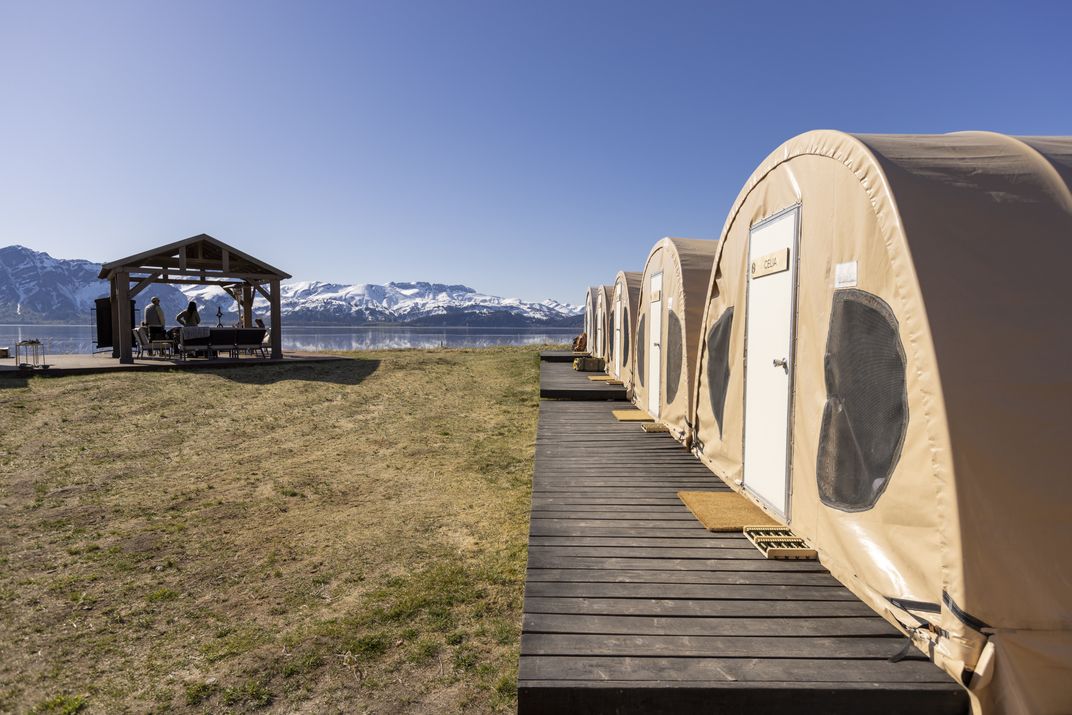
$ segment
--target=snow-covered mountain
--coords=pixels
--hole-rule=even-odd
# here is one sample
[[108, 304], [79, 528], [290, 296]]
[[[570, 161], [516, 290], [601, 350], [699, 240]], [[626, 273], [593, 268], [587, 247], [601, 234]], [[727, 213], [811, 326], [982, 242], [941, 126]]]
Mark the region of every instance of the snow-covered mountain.
[[[45, 253], [16, 245], [0, 248], [0, 323], [85, 323], [92, 319], [90, 313], [94, 299], [108, 295], [108, 283], [97, 279], [101, 264], [83, 260], [67, 260], [54, 258]], [[159, 296], [166, 311], [175, 314], [185, 305], [185, 296], [172, 285], [160, 285], [153, 293]]]
[[[349, 325], [385, 322], [421, 325], [549, 326], [575, 326], [581, 323], [582, 308], [549, 300], [536, 303], [487, 295], [465, 286], [421, 282], [347, 285], [308, 281], [289, 281], [282, 285], [281, 306], [284, 317], [293, 323]], [[86, 323], [95, 298], [107, 295], [107, 282], [96, 279], [101, 265], [90, 261], [57, 259], [21, 246], [0, 247], [0, 323]], [[236, 302], [216, 286], [183, 286], [181, 291], [174, 285], [151, 285], [139, 298], [146, 300], [151, 294], [160, 297], [167, 316], [176, 315], [190, 299], [196, 301], [204, 319], [222, 309], [226, 322], [235, 320]], [[253, 307], [256, 313], [268, 314], [268, 305], [259, 295]]]
[[[293, 281], [282, 284], [281, 306], [283, 313], [293, 321], [307, 323], [357, 324], [381, 322], [404, 323], [419, 325], [576, 325], [581, 309], [551, 301], [535, 303], [483, 294], [463, 285], [451, 285], [421, 282], [412, 283], [392, 282], [385, 285], [367, 284], [346, 285], [312, 281]], [[185, 292], [190, 298], [207, 307], [209, 314], [215, 315], [217, 305], [226, 312], [234, 309], [234, 301], [219, 288], [212, 286], [197, 286]], [[268, 308], [266, 301], [258, 296], [254, 304], [255, 312], [265, 312]]]

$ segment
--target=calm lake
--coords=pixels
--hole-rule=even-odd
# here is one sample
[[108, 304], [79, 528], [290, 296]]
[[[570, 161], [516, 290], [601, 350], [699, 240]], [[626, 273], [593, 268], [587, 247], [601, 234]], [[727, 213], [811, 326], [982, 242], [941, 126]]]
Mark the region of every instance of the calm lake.
[[[582, 328], [497, 328], [365, 326], [357, 327], [328, 327], [285, 325], [283, 331], [283, 349], [289, 351], [349, 350], [372, 350], [398, 348], [481, 347], [569, 342]], [[22, 339], [38, 339], [44, 341], [46, 354], [89, 353], [95, 349], [95, 330], [94, 326], [48, 325], [0, 325], [0, 347], [11, 346]]]

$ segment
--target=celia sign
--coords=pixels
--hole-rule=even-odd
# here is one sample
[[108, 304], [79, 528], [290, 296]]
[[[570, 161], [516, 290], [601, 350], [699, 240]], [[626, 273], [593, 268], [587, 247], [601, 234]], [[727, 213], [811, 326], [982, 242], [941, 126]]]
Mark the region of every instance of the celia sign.
[[789, 248], [784, 248], [760, 257], [752, 261], [750, 268], [750, 274], [753, 279], [785, 271], [789, 269]]

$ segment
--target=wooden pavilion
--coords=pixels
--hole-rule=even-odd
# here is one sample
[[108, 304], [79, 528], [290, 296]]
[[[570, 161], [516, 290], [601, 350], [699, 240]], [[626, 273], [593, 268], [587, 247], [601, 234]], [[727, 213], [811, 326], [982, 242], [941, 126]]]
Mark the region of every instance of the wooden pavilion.
[[281, 337], [280, 283], [290, 275], [224, 243], [205, 233], [104, 264], [98, 277], [110, 282], [111, 314], [113, 356], [126, 365], [132, 363], [132, 318], [130, 310], [119, 310], [150, 284], [157, 283], [200, 285], [218, 285], [238, 302], [241, 327], [252, 327], [254, 298], [259, 292], [270, 304], [270, 339], [272, 359], [282, 359]]

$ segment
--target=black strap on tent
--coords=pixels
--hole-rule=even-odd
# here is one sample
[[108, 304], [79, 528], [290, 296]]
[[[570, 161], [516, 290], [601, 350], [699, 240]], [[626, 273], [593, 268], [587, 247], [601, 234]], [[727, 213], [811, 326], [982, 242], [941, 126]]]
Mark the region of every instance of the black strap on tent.
[[918, 611], [928, 613], [940, 613], [941, 609], [939, 604], [935, 603], [926, 602], [883, 596], [887, 601], [899, 608], [906, 611]]
[[[907, 637], [903, 648], [897, 653], [889, 658], [887, 662], [894, 663], [898, 663], [904, 660], [925, 661], [930, 660], [933, 655], [931, 657], [919, 652], [915, 648], [914, 643], [911, 637]], [[933, 651], [933, 642], [930, 647]]]
[[[989, 641], [991, 634], [982, 632], [982, 629], [990, 627], [981, 621], [972, 617], [961, 610], [952, 600], [947, 594], [943, 593], [943, 600], [949, 599], [946, 602], [952, 612], [960, 619], [962, 614], [982, 627], [976, 628], [966, 621], [961, 620], [971, 627], [979, 631], [986, 639], [981, 647], [985, 647]], [[972, 679], [974, 678], [975, 672], [971, 667], [965, 666], [960, 675], [960, 681], [965, 687], [970, 688]]]
[[935, 623], [919, 615], [919, 612], [930, 613], [940, 613], [940, 606], [931, 603], [883, 596], [891, 605], [915, 619], [918, 623], [914, 625], [905, 622], [894, 613], [889, 613], [910, 637], [917, 632], [924, 631], [932, 635], [932, 651], [934, 640], [941, 637], [948, 637], [948, 633]]
[[955, 617], [963, 623], [974, 630], [981, 632], [991, 628], [987, 623], [969, 614], [958, 606], [952, 598], [947, 592], [943, 591], [942, 597], [944, 603]]

